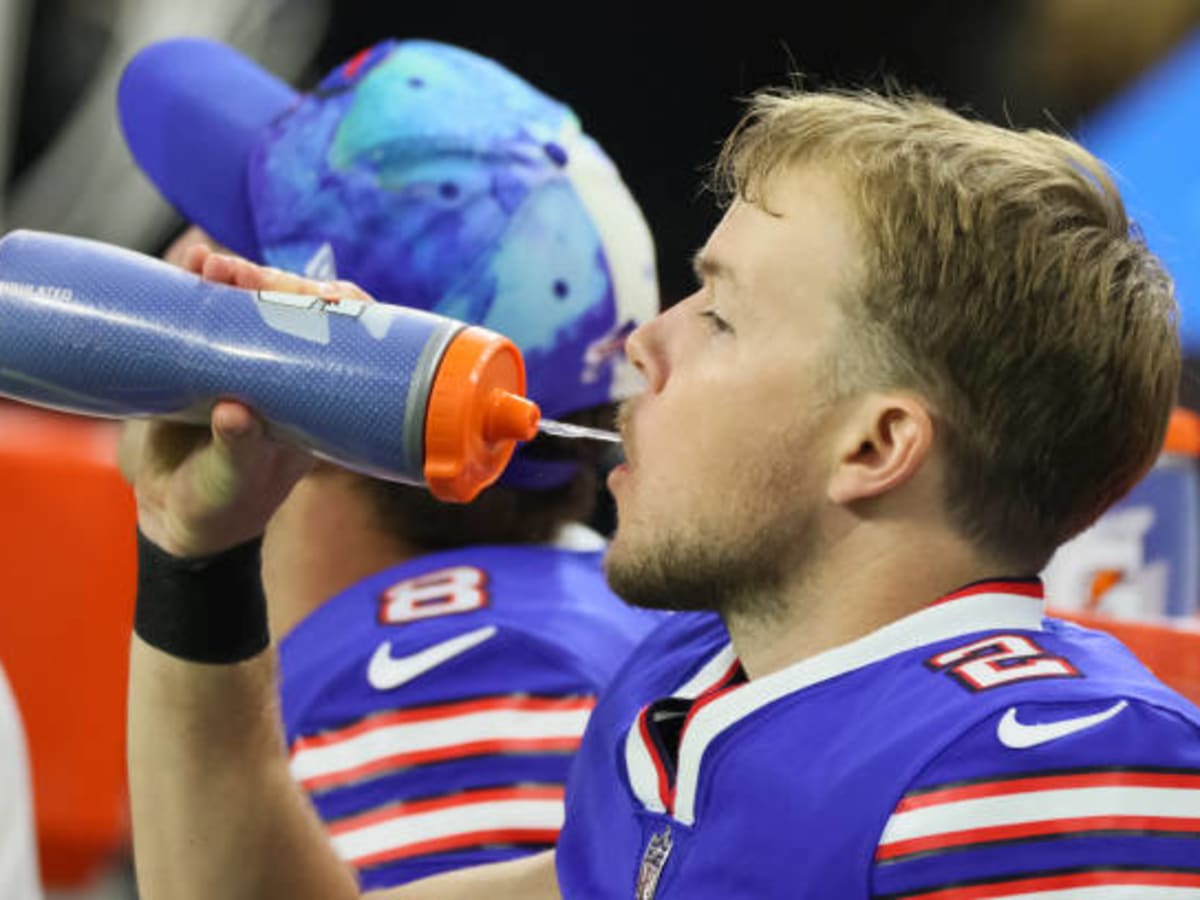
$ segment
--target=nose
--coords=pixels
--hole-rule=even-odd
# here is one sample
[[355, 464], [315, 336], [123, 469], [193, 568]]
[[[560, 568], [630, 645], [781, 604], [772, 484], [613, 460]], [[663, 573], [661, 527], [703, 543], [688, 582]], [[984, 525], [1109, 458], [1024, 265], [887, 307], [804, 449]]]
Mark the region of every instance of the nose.
[[626, 343], [626, 355], [645, 380], [648, 392], [660, 392], [667, 382], [673, 366], [687, 355], [688, 334], [695, 329], [689, 329], [686, 324], [690, 318], [695, 319], [695, 308], [704, 301], [701, 292], [696, 292], [638, 327], [629, 336]]
[[660, 337], [661, 323], [664, 313], [660, 314], [638, 326], [628, 337], [626, 343], [626, 356], [646, 381], [647, 390], [654, 393], [659, 392], [665, 382], [666, 368], [662, 342]]

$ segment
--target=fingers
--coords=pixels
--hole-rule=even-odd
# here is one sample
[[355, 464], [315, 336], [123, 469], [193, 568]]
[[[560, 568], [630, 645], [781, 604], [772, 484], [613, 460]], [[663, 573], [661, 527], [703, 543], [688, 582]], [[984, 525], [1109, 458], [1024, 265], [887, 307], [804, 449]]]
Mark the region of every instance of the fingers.
[[209, 250], [216, 250], [220, 247], [210, 236], [197, 226], [192, 226], [185, 230], [168, 248], [163, 255], [164, 261], [191, 271], [199, 271], [188, 266], [186, 260], [195, 247], [203, 247]]
[[200, 259], [201, 265], [197, 272], [206, 280], [216, 283], [239, 286], [238, 281], [238, 257], [209, 252]]
[[195, 274], [200, 274], [206, 261], [213, 253], [207, 246], [195, 244], [188, 247], [182, 253], [175, 255], [179, 265], [186, 270]]
[[310, 280], [300, 276], [271, 267], [259, 267], [264, 282], [261, 288], [265, 289], [299, 294], [322, 295], [323, 283]]
[[215, 405], [212, 412], [211, 423], [214, 441], [227, 446], [242, 445], [265, 436], [265, 430], [261, 422], [250, 409], [239, 403], [228, 401], [221, 401]]
[[242, 482], [260, 466], [259, 461], [274, 450], [267, 446], [265, 428], [259, 419], [244, 405], [229, 401], [221, 401], [214, 406], [211, 416], [211, 443], [207, 458], [200, 460], [210, 488], [221, 485], [223, 489], [214, 491], [216, 497]]
[[138, 503], [138, 525], [147, 538], [170, 553], [182, 557], [202, 556], [230, 548], [262, 534], [268, 520], [296, 483], [311, 469], [315, 459], [302, 449], [277, 441], [269, 434], [265, 422], [243, 404], [227, 400], [214, 405], [207, 428], [161, 420], [131, 423], [122, 439], [122, 465], [133, 484]]
[[326, 289], [320, 292], [321, 297], [335, 297], [341, 299], [353, 299], [368, 302], [375, 302], [374, 298], [368, 294], [356, 284], [347, 280], [338, 280], [330, 282], [323, 282], [322, 287]]
[[204, 259], [199, 273], [207, 280], [251, 290], [273, 290], [292, 293], [317, 293], [314, 283], [293, 275], [253, 263], [243, 258], [226, 254], [210, 253]]
[[313, 465], [314, 459], [305, 451], [298, 447], [277, 442], [268, 434], [265, 423], [249, 408], [238, 402], [226, 400], [218, 402], [213, 408], [211, 422], [213, 444], [224, 457], [239, 469], [252, 470], [254, 465], [246, 465], [267, 453], [280, 458], [287, 457], [286, 468], [304, 472]]
[[225, 252], [213, 239], [197, 226], [191, 226], [168, 249], [164, 255], [165, 261], [181, 267], [210, 281], [251, 290], [266, 290], [318, 296], [328, 300], [351, 299], [367, 302], [375, 302], [368, 294], [355, 284], [347, 280], [315, 281], [275, 268], [256, 264], [248, 260]]
[[190, 248], [185, 258], [186, 267], [212, 282], [231, 285], [249, 290], [267, 290], [317, 296], [330, 300], [351, 299], [373, 303], [373, 298], [352, 282], [344, 280], [319, 282], [275, 268], [259, 265], [239, 257], [213, 252], [204, 247], [197, 246]]
[[248, 277], [262, 280], [254, 287], [262, 289], [317, 296], [328, 300], [349, 299], [369, 301], [373, 299], [356, 285], [346, 280], [324, 281], [316, 281], [291, 273], [271, 267], [256, 266], [248, 263], [254, 271], [246, 273]]

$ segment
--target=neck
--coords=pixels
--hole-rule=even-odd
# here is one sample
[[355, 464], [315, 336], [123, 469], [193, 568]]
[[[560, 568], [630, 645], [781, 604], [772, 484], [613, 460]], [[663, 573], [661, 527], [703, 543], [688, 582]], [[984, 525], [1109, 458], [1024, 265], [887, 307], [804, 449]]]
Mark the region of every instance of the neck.
[[278, 641], [327, 600], [369, 576], [420, 555], [396, 535], [384, 533], [377, 524], [366, 495], [354, 482], [360, 477], [336, 468], [320, 466], [297, 485], [269, 523], [263, 545], [263, 580], [272, 635]]
[[923, 608], [966, 583], [1013, 574], [1002, 570], [994, 562], [983, 559], [959, 538], [942, 533], [908, 534], [900, 541], [863, 529], [821, 554], [821, 562], [800, 572], [782, 588], [785, 603], [773, 606], [773, 614], [736, 613], [724, 617], [735, 650], [749, 678], [757, 678], [852, 641]]

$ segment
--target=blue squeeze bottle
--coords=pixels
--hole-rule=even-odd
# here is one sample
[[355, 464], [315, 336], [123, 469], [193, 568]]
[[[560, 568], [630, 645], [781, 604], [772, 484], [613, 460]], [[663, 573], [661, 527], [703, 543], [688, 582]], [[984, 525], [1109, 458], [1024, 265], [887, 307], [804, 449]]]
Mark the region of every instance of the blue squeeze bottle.
[[212, 283], [151, 257], [90, 240], [33, 231], [15, 231], [0, 239], [0, 395], [72, 413], [117, 418], [164, 416], [203, 423], [218, 399], [233, 399], [252, 407], [276, 433], [352, 470], [427, 487], [441, 499], [466, 502], [499, 477], [519, 440], [530, 440], [537, 431], [539, 409], [525, 397], [524, 365], [519, 349], [499, 334], [434, 314], [387, 304], [245, 289]]

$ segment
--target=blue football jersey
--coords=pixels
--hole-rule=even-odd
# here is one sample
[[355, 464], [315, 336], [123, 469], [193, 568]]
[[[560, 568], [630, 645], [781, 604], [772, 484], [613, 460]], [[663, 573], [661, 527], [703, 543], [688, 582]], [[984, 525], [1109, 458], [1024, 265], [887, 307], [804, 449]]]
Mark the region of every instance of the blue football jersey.
[[646, 641], [610, 686], [593, 714], [568, 785], [566, 822], [557, 849], [558, 878], [565, 898], [729, 898], [970, 900], [1005, 897], [1069, 900], [1200, 898], [1200, 710], [1156, 680], [1119, 643], [1105, 635], [1044, 617], [1040, 583], [1016, 580], [972, 585], [870, 635], [747, 682], [717, 616], [694, 614], [673, 616]]
[[599, 552], [580, 552], [552, 546], [467, 548], [429, 555], [374, 575], [326, 602], [300, 623], [279, 645], [282, 705], [293, 775], [309, 793], [340, 855], [357, 868], [364, 888], [394, 885], [449, 869], [504, 859], [553, 846], [563, 819], [563, 786], [600, 688], [661, 617], [628, 607], [605, 586]]

